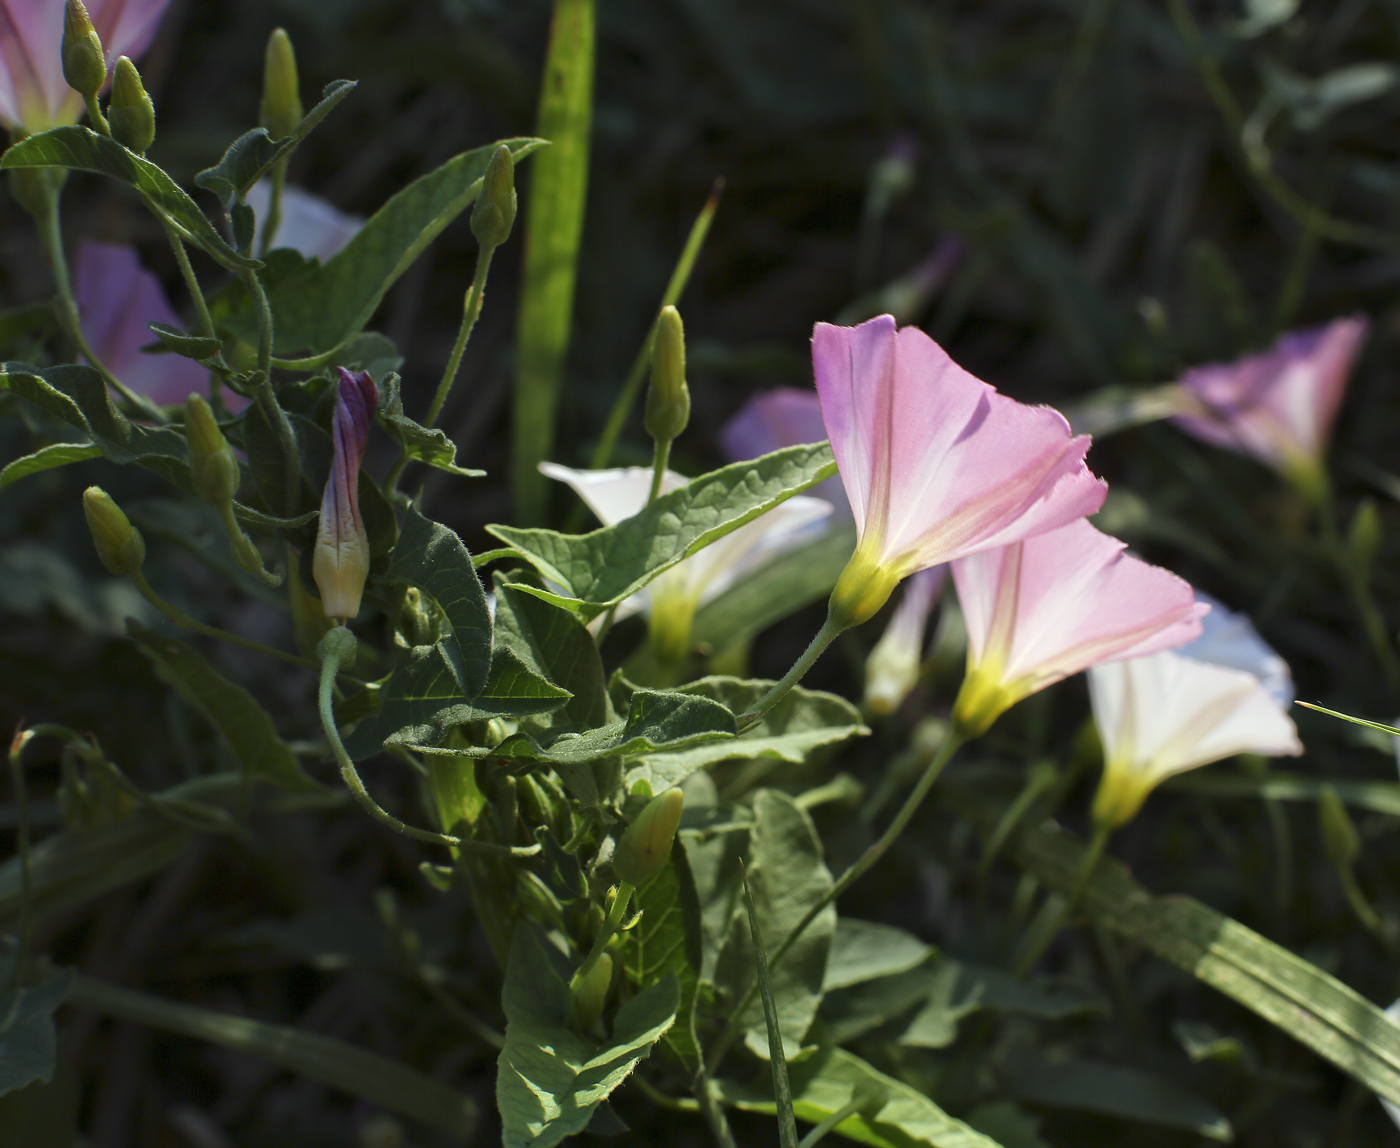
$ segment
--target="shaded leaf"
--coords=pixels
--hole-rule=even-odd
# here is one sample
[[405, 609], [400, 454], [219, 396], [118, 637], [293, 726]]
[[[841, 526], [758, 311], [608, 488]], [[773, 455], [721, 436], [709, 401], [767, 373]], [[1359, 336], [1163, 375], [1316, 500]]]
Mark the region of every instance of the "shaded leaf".
[[54, 443], [13, 461], [0, 470], [0, 489], [32, 474], [103, 456], [103, 449], [95, 443]]
[[53, 1078], [57, 1045], [53, 1013], [67, 999], [72, 983], [72, 973], [68, 970], [53, 971], [41, 984], [14, 988], [10, 993], [0, 993], [0, 1096], [37, 1082], [48, 1082]]
[[588, 729], [604, 725], [609, 717], [605, 675], [601, 658], [593, 637], [571, 612], [559, 608], [507, 583], [498, 575], [496, 581], [497, 604], [494, 622], [496, 640], [509, 648], [535, 672], [574, 695], [558, 712], [559, 717], [579, 728]]
[[923, 964], [936, 950], [912, 934], [894, 926], [841, 916], [837, 921], [823, 981], [824, 992], [909, 971]]
[[456, 446], [441, 429], [424, 427], [405, 415], [402, 401], [400, 380], [397, 375], [391, 374], [386, 377], [383, 387], [383, 399], [376, 413], [376, 418], [389, 436], [401, 445], [410, 457], [442, 470], [464, 477], [483, 477], [486, 471], [463, 468], [455, 464]]

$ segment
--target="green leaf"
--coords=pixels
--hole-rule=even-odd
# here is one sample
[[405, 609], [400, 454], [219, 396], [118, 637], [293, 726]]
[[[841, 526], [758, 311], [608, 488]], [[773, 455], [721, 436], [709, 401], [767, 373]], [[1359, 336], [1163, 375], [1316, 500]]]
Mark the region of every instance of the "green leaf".
[[[308, 366], [344, 346], [365, 328], [388, 289], [444, 228], [476, 198], [487, 163], [497, 143], [460, 154], [392, 196], [338, 253], [323, 265], [311, 263], [290, 274], [271, 291], [277, 355], [304, 355], [296, 365]], [[531, 139], [505, 140], [517, 162], [541, 146], [543, 141]]]
[[13, 460], [0, 471], [0, 490], [19, 480], [33, 474], [102, 456], [103, 449], [95, 443], [65, 443], [50, 444], [29, 455]]
[[217, 165], [195, 174], [194, 184], [216, 193], [227, 207], [235, 198], [241, 200], [259, 179], [266, 175], [277, 162], [289, 154], [357, 85], [354, 81], [338, 80], [326, 85], [321, 99], [302, 119], [289, 136], [273, 141], [266, 128], [259, 127], [246, 133], [231, 144]]
[[518, 322], [512, 483], [520, 520], [533, 523], [544, 520], [548, 484], [536, 467], [552, 454], [557, 410], [571, 328], [575, 284], [587, 192], [595, 58], [595, 0], [556, 0], [544, 66], [537, 124], [538, 135], [553, 145], [535, 161], [526, 207], [523, 280]]
[[492, 664], [492, 625], [483, 589], [466, 547], [453, 531], [410, 508], [405, 516], [399, 539], [392, 552], [386, 579], [410, 584], [433, 597], [451, 626], [451, 634], [440, 643], [451, 659], [461, 698], [474, 698], [484, 687]]
[[380, 710], [360, 723], [345, 740], [346, 751], [356, 760], [378, 753], [386, 743], [407, 745], [428, 752], [454, 726], [501, 716], [522, 717], [557, 708], [569, 699], [569, 694], [538, 677], [507, 648], [497, 647], [486, 682], [474, 696], [468, 699], [460, 683], [457, 654], [445, 639], [432, 646], [418, 646], [408, 651], [380, 692]]
[[244, 776], [260, 779], [292, 792], [319, 792], [322, 787], [303, 772], [293, 752], [278, 735], [271, 717], [243, 687], [227, 679], [194, 648], [180, 640], [141, 628], [133, 628], [128, 636], [153, 664], [158, 677], [213, 725], [230, 750]]
[[[1083, 908], [1091, 917], [1241, 1003], [1333, 1063], [1384, 1098], [1400, 1103], [1400, 1025], [1344, 983], [1243, 925], [1188, 897], [1153, 897], [1111, 859], [1102, 859], [1084, 896]], [[1015, 838], [1010, 848], [1018, 861], [1055, 889], [1068, 894], [1074, 887], [1085, 847], [1064, 831], [1028, 827]], [[949, 796], [978, 820], [995, 816], [968, 794]]]
[[226, 242], [194, 202], [160, 167], [134, 154], [114, 140], [80, 126], [62, 126], [26, 138], [9, 148], [0, 159], [0, 170], [54, 167], [87, 171], [112, 177], [134, 188], [149, 208], [169, 222], [182, 237], [231, 270], [256, 269], [263, 265], [257, 260], [240, 255]]
[[158, 338], [163, 345], [174, 353], [202, 362], [215, 356], [221, 351], [222, 341], [215, 337], [191, 335], [172, 326], [161, 322], [150, 322], [146, 325]]
[[114, 1016], [239, 1051], [343, 1091], [456, 1138], [460, 1143], [469, 1140], [478, 1117], [473, 1102], [446, 1084], [404, 1064], [337, 1039], [210, 1010], [111, 985], [82, 975], [74, 979], [72, 1002]]
[[66, 1000], [72, 985], [72, 973], [66, 970], [52, 972], [41, 984], [22, 987], [0, 994], [0, 1096], [36, 1082], [47, 1082], [53, 1079], [57, 1046], [53, 1013]]
[[114, 408], [100, 374], [85, 365], [63, 365], [41, 369], [19, 363], [5, 363], [0, 374], [0, 386], [20, 396], [88, 435], [106, 458], [120, 464], [139, 463], [186, 491], [193, 492], [185, 441], [182, 435], [167, 428], [148, 428], [134, 424]]
[[517, 927], [506, 972], [502, 1003], [507, 1017], [505, 1043], [498, 1061], [497, 1095], [505, 1148], [547, 1148], [585, 1129], [596, 1107], [615, 1090], [673, 1025], [680, 1002], [676, 979], [671, 975], [632, 998], [614, 1017], [612, 1041], [603, 1048], [566, 1028], [568, 988], [534, 928], [524, 923]]
[[[754, 797], [755, 824], [749, 835], [750, 879], [763, 935], [781, 940], [831, 888], [832, 878], [822, 858], [821, 844], [809, 816], [785, 792], [762, 788]], [[836, 907], [827, 904], [803, 932], [773, 972], [770, 984], [788, 1058], [796, 1058], [821, 1002], [823, 978], [836, 923]], [[716, 983], [727, 991], [731, 1002], [738, 1000], [753, 982], [754, 955], [747, 917], [742, 909], [735, 909], [716, 969]], [[767, 1054], [767, 1038], [761, 1003], [755, 1000], [741, 1019], [747, 1027], [747, 1045], [760, 1056]]]
[[1106, 1064], [1079, 1058], [1053, 1059], [1021, 1048], [1009, 1058], [1003, 1074], [1010, 1092], [1020, 1100], [1052, 1107], [1091, 1111], [1156, 1125], [1187, 1130], [1217, 1141], [1228, 1142], [1234, 1137], [1229, 1121], [1212, 1103], [1170, 1080], [1130, 1067]]
[[563, 595], [527, 587], [528, 591], [591, 619], [638, 590], [662, 572], [759, 515], [835, 473], [835, 462], [827, 443], [790, 447], [751, 461], [736, 463], [698, 478], [658, 499], [635, 516], [584, 535], [565, 535], [549, 530], [490, 525], [488, 531], [516, 550], [547, 579], [562, 587]]
[[376, 413], [376, 417], [386, 433], [403, 447], [409, 457], [448, 472], [464, 477], [482, 477], [487, 472], [459, 467], [455, 464], [456, 446], [441, 429], [425, 427], [404, 415], [399, 376], [391, 374], [386, 377], [383, 389], [383, 399]]
[[[848, 1138], [878, 1148], [1001, 1148], [996, 1142], [946, 1114], [932, 1100], [900, 1081], [881, 1073], [855, 1055], [841, 1049], [831, 1049], [791, 1064], [791, 1085], [796, 1115], [801, 1119], [816, 1124], [847, 1107], [859, 1089], [875, 1086], [885, 1091], [888, 1099], [875, 1111], [856, 1112], [838, 1123], [835, 1130]], [[723, 1080], [716, 1082], [723, 1102], [744, 1110], [772, 1114], [775, 1110], [773, 1098], [751, 1085]]]
[[581, 729], [589, 729], [604, 725], [610, 719], [603, 664], [593, 637], [572, 613], [541, 600], [506, 582], [499, 574], [496, 579], [495, 635], [497, 640], [510, 649], [528, 666], [542, 677], [570, 692], [573, 696], [558, 712], [558, 717]]
[[616, 958], [633, 991], [640, 991], [662, 981], [667, 975], [675, 975], [679, 992], [677, 1023], [663, 1037], [664, 1044], [691, 1073], [699, 1068], [702, 1053], [694, 1029], [695, 1004], [699, 983], [703, 940], [698, 897], [684, 847], [676, 841], [673, 845], [667, 865], [636, 893], [635, 907], [642, 915], [638, 923], [625, 933]]
[[837, 920], [823, 982], [824, 992], [906, 972], [923, 964], [935, 952], [934, 948], [906, 931], [890, 925], [843, 917]]
[[[804, 761], [813, 749], [870, 733], [856, 708], [837, 695], [795, 687], [765, 716], [762, 722], [731, 742], [710, 743], [661, 757], [643, 757], [627, 775], [629, 789], [638, 779], [646, 779], [655, 793], [677, 784], [698, 770], [722, 761], [738, 759], [753, 760], [766, 759], [796, 763]], [[737, 715], [751, 711], [773, 683], [712, 675], [679, 688], [682, 694], [711, 698]]]

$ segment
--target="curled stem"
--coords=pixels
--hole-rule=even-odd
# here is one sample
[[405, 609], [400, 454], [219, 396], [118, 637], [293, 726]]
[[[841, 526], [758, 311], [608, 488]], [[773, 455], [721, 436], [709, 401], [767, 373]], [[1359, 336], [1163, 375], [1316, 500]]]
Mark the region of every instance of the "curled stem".
[[375, 820], [400, 833], [415, 840], [452, 847], [462, 845], [463, 841], [459, 838], [413, 827], [393, 816], [376, 803], [367, 790], [341, 740], [333, 713], [333, 689], [342, 658], [328, 649], [322, 656], [318, 700], [318, 708], [322, 726], [345, 783], [354, 798]]

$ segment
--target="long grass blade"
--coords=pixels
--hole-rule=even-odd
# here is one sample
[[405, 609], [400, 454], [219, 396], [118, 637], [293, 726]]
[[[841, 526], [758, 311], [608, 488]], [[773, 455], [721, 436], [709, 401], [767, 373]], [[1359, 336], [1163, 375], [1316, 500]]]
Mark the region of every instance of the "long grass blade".
[[781, 1148], [799, 1148], [793, 1102], [779, 1021], [770, 986], [767, 961], [746, 870], [741, 861], [741, 873], [755, 957], [759, 987], [767, 1028]]

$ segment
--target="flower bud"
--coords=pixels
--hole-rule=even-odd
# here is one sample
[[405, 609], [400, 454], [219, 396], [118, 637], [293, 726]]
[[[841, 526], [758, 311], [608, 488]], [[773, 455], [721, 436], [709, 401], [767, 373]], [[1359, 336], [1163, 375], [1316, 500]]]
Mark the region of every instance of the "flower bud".
[[517, 198], [513, 176], [513, 157], [508, 146], [501, 143], [492, 154], [483, 177], [482, 186], [471, 217], [471, 229], [482, 248], [493, 248], [505, 242], [511, 232], [517, 209]]
[[120, 56], [116, 62], [111, 96], [107, 112], [112, 137], [133, 152], [143, 155], [155, 138], [156, 126], [153, 104], [143, 85], [139, 72], [128, 57]]
[[235, 496], [241, 481], [240, 467], [207, 402], [200, 394], [190, 394], [186, 401], [185, 433], [190, 456], [192, 477], [196, 492], [201, 500], [220, 510]]
[[829, 601], [828, 611], [830, 620], [843, 629], [862, 624], [876, 614], [889, 599], [901, 578], [895, 571], [872, 560], [858, 548], [841, 573]]
[[304, 116], [299, 91], [299, 77], [291, 39], [283, 28], [276, 28], [270, 36], [265, 49], [264, 84], [260, 107], [260, 122], [274, 140], [290, 136]]
[[323, 496], [313, 559], [313, 575], [321, 594], [323, 610], [328, 618], [351, 619], [357, 615], [370, 561], [369, 541], [360, 513], [358, 498], [359, 469], [366, 445], [369, 428], [378, 399], [375, 384], [367, 372], [353, 373], [341, 367], [337, 400], [332, 422], [333, 460]]
[[690, 401], [685, 375], [685, 352], [683, 324], [677, 308], [667, 305], [659, 315], [651, 360], [651, 377], [645, 407], [645, 427], [654, 440], [668, 442], [679, 436], [688, 424]]
[[620, 879], [635, 887], [640, 887], [653, 877], [666, 864], [683, 810], [684, 798], [680, 788], [672, 788], [651, 799], [637, 818], [622, 835], [613, 858], [613, 868]]
[[86, 97], [95, 97], [107, 80], [107, 66], [102, 45], [86, 8], [81, 0], [66, 0], [61, 51], [63, 76], [68, 85]]
[[601, 1014], [612, 980], [613, 962], [610, 954], [603, 952], [587, 977], [572, 987], [568, 1003], [568, 1018], [575, 1031], [582, 1033], [591, 1028]]
[[140, 572], [146, 553], [146, 549], [143, 537], [109, 495], [98, 486], [91, 486], [83, 493], [84, 511], [99, 557], [106, 568], [114, 574], [131, 576]]

